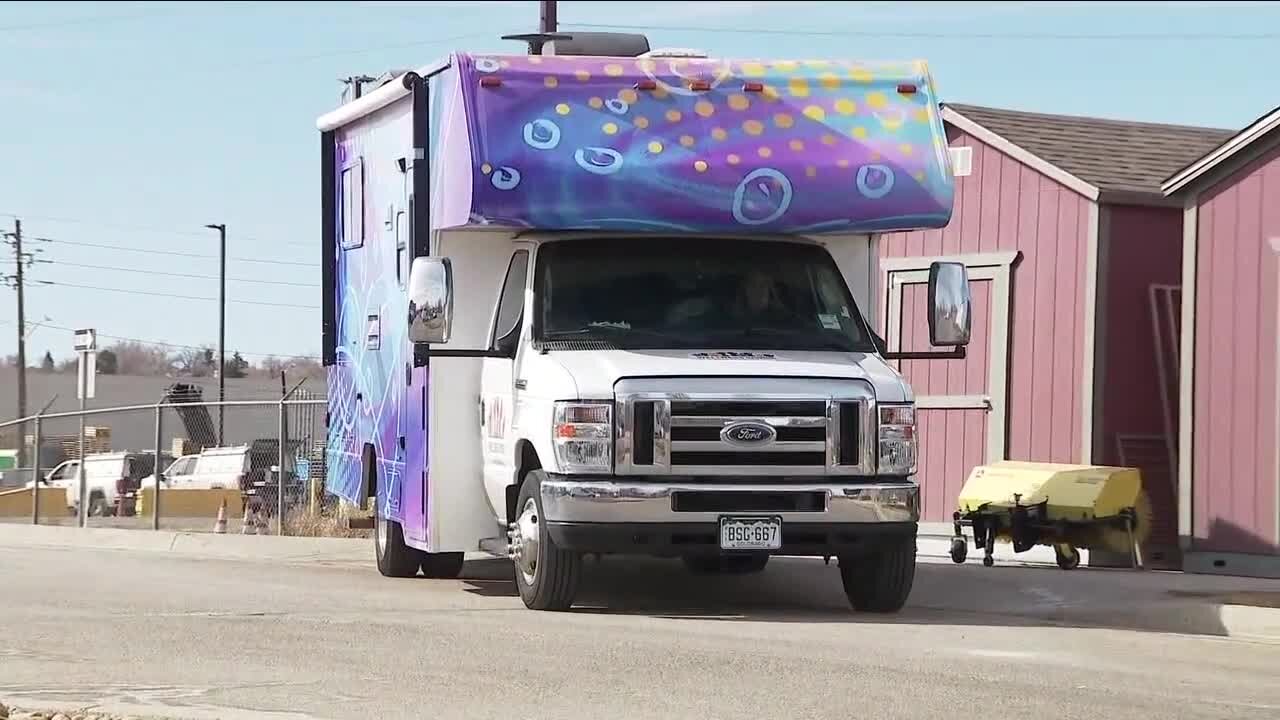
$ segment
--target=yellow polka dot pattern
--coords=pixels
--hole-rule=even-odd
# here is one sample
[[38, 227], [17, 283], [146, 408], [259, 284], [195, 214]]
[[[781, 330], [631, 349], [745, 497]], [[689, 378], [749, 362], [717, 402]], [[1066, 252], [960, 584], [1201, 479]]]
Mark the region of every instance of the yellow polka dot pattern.
[[695, 103], [694, 112], [702, 118], [710, 118], [715, 112], [715, 107], [713, 103], [705, 100], [700, 100]]
[[557, 77], [553, 76], [548, 76], [544, 78], [544, 86], [548, 88], [554, 88], [558, 87], [559, 81]]
[[664, 148], [661, 142], [656, 141], [652, 141], [648, 144], [647, 148], [650, 153], [657, 154], [663, 152]]
[[634, 89], [626, 88], [619, 91], [617, 97], [624, 102], [630, 105], [636, 103], [638, 100], [638, 94]]
[[728, 105], [732, 110], [739, 111], [746, 111], [750, 106], [750, 101], [745, 95], [739, 94], [734, 94], [729, 96], [728, 101]]
[[695, 143], [695, 139], [693, 136], [685, 134], [687, 135], [683, 135], [678, 139], [681, 145], [687, 148], [693, 147]]
[[613, 135], [617, 133], [619, 129], [618, 124], [611, 122], [606, 122], [602, 127], [603, 132], [608, 135]]
[[774, 115], [774, 122], [777, 127], [783, 129], [787, 129], [794, 126], [794, 117], [786, 113], [779, 113]]
[[694, 162], [694, 167], [696, 171], [700, 173], [705, 172], [710, 168], [707, 162], [703, 160], [698, 160]]
[[762, 123], [756, 120], [748, 120], [743, 123], [743, 129], [748, 135], [757, 136], [763, 133], [764, 127]]
[[598, 97], [591, 97], [588, 101], [589, 106], [594, 109], [598, 109], [602, 108], [604, 103], [602, 99]]
[[569, 105], [565, 103], [559, 103], [555, 109], [558, 115], [567, 115], [572, 111]]

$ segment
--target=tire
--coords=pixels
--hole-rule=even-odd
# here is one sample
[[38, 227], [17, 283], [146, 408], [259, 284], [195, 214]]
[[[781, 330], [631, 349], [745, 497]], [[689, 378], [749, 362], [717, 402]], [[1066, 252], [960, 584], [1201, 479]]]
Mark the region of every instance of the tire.
[[428, 553], [420, 551], [421, 559], [420, 566], [423, 574], [426, 578], [439, 579], [455, 579], [460, 575], [464, 564], [464, 553], [459, 552], [449, 553]]
[[1073, 570], [1079, 567], [1081, 559], [1081, 555], [1078, 549], [1073, 546], [1067, 546], [1069, 551], [1065, 552], [1061, 546], [1055, 545], [1055, 554], [1057, 565], [1064, 570]]
[[683, 556], [682, 561], [688, 570], [696, 574], [751, 574], [761, 572], [765, 569], [771, 556], [755, 554], [748, 555], [707, 556], [697, 555]]
[[377, 482], [377, 461], [370, 458], [366, 463], [365, 471], [368, 479], [372, 479], [375, 490], [374, 525], [373, 538], [376, 562], [379, 572], [386, 577], [408, 578], [416, 576], [420, 566], [423, 562], [423, 553], [405, 544], [402, 527], [398, 522], [382, 516], [380, 509], [383, 504], [377, 493], [381, 492], [380, 486]]
[[842, 582], [847, 598], [854, 609], [862, 612], [895, 613], [904, 607], [913, 586], [916, 563], [916, 546], [914, 537], [881, 549], [873, 554], [855, 557], [840, 557], [839, 564]]
[[954, 537], [952, 541], [950, 549], [950, 556], [954, 564], [962, 564], [966, 562], [967, 556], [967, 541], [962, 537]]
[[[518, 554], [513, 557], [516, 585], [522, 600], [528, 609], [539, 610], [563, 611], [571, 608], [580, 582], [582, 559], [578, 553], [560, 549], [551, 537], [543, 520], [540, 486], [546, 474], [541, 470], [533, 470], [526, 475], [521, 485], [516, 507], [516, 518], [512, 527], [512, 543]], [[526, 541], [526, 536], [537, 539]]]

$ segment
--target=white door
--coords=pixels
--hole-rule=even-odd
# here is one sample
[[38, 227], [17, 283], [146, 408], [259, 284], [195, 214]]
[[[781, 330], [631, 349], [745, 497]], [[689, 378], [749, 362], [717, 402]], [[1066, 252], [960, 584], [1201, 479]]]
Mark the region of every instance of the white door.
[[881, 261], [887, 275], [888, 347], [890, 351], [933, 351], [929, 344], [927, 296], [928, 266], [934, 259], [964, 262], [968, 268], [972, 298], [972, 335], [964, 360], [903, 360], [894, 362], [915, 392], [920, 450], [916, 476], [921, 485], [922, 521], [948, 522], [956, 508], [957, 496], [973, 467], [1006, 458], [1006, 441], [1010, 267], [1015, 253], [937, 258], [897, 258]]
[[513, 482], [515, 470], [514, 443], [512, 424], [514, 416], [513, 395], [517, 374], [517, 356], [523, 324], [530, 255], [529, 250], [521, 248], [513, 253], [504, 280], [488, 339], [488, 349], [506, 351], [510, 357], [488, 357], [483, 360], [480, 415], [482, 426], [484, 490], [496, 515], [501, 519], [505, 514], [505, 488]]

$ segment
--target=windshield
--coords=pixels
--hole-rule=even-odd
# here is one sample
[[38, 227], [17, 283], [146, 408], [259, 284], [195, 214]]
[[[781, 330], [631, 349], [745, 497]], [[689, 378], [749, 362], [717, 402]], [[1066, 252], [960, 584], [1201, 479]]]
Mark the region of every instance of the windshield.
[[723, 350], [789, 350], [870, 352], [874, 351], [858, 310], [835, 263], [825, 249], [814, 245], [765, 241], [662, 238], [638, 240], [633, 238], [569, 241], [543, 246], [538, 255], [535, 293], [539, 303], [535, 320], [535, 337], [540, 341], [597, 340], [628, 348], [699, 348]]

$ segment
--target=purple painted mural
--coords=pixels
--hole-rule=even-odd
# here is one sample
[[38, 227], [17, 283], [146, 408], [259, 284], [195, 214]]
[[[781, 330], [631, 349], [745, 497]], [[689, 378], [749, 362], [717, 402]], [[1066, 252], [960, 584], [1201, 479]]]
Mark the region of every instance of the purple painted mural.
[[[693, 232], [855, 232], [945, 226], [951, 217], [953, 181], [934, 89], [925, 63], [765, 62], [656, 58], [631, 59], [541, 56], [477, 56], [455, 55], [470, 144], [471, 206], [465, 223], [564, 229], [671, 230]], [[448, 168], [447, 178], [462, 177], [460, 169]]]

